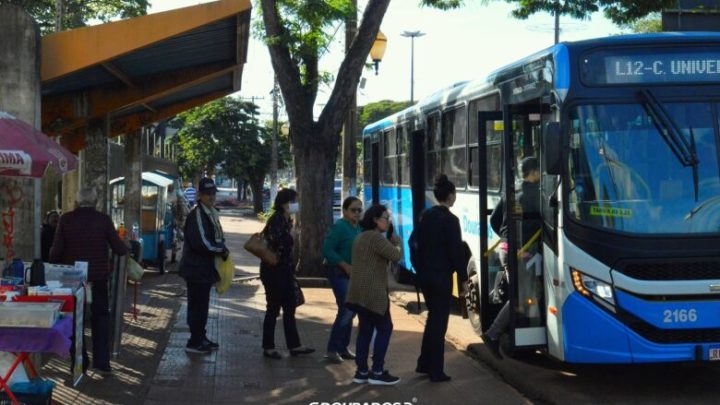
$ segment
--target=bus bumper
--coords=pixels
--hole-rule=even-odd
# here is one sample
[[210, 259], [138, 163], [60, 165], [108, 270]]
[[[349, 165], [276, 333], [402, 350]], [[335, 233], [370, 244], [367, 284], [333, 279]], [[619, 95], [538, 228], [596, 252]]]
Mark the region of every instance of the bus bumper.
[[[564, 347], [565, 361], [573, 363], [638, 363], [671, 362], [707, 360], [710, 347], [720, 347], [720, 342], [714, 343], [662, 344], [652, 342], [640, 336], [611, 315], [578, 293], [574, 291], [568, 298], [562, 308]], [[701, 359], [696, 359], [696, 351], [701, 354]]]

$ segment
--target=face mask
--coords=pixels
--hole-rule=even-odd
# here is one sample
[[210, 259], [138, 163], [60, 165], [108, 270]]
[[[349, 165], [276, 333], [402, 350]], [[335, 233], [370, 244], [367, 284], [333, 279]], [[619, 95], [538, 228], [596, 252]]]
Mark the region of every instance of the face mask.
[[299, 203], [290, 203], [289, 206], [289, 211], [291, 214], [295, 214], [299, 212]]

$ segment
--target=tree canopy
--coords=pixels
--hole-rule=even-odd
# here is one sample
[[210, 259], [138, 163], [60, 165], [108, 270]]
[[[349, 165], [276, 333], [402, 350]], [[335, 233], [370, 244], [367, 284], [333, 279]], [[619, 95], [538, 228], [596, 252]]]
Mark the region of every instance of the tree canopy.
[[[178, 133], [178, 143], [180, 147], [179, 164], [182, 175], [186, 178], [192, 178], [204, 172], [212, 173], [218, 167], [230, 178], [249, 181], [255, 195], [261, 197], [263, 183], [270, 166], [270, 154], [271, 130], [265, 126], [259, 126], [255, 117], [258, 113], [258, 106], [249, 102], [244, 102], [231, 97], [225, 97], [179, 114], [174, 125], [182, 127]], [[289, 159], [289, 146], [286, 138], [279, 137], [279, 168], [286, 166]]]
[[[62, 0], [63, 12], [62, 29], [71, 29], [85, 26], [91, 21], [107, 22], [116, 19], [123, 19], [145, 15], [150, 4], [148, 0]], [[27, 11], [38, 23], [43, 34], [55, 32], [55, 24], [57, 12], [56, 7], [57, 0], [0, 0], [0, 4], [15, 4]]]
[[[666, 8], [674, 8], [677, 4], [677, 0], [504, 0], [508, 3], [514, 4], [515, 8], [512, 12], [513, 16], [520, 19], [525, 19], [538, 12], [545, 12], [554, 13], [559, 10], [560, 15], [565, 15], [580, 19], [588, 19], [591, 14], [602, 10], [606, 17], [619, 25], [626, 25], [642, 18], [653, 12], [658, 12]], [[456, 8], [463, 5], [464, 0], [422, 0], [422, 4], [442, 9]]]

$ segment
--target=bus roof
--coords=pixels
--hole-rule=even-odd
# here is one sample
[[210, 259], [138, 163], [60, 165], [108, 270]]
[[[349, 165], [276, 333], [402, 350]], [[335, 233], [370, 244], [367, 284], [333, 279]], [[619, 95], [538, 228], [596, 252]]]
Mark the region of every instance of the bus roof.
[[[493, 85], [507, 77], [513, 76], [513, 72], [532, 62], [543, 59], [551, 55], [557, 56], [567, 56], [568, 49], [579, 48], [587, 48], [606, 45], [639, 45], [657, 43], [679, 43], [715, 41], [720, 42], [720, 32], [664, 32], [662, 33], [618, 35], [571, 42], [563, 42], [539, 51], [517, 61], [494, 70], [484, 78], [458, 82], [439, 90], [420, 100], [416, 104], [373, 123], [368, 124], [363, 131], [363, 137], [367, 136], [393, 126], [402, 121], [404, 117], [412, 116], [421, 111], [428, 111], [443, 106], [452, 106], [454, 100], [460, 96], [492, 90]], [[569, 79], [559, 78], [562, 86], [567, 86]]]

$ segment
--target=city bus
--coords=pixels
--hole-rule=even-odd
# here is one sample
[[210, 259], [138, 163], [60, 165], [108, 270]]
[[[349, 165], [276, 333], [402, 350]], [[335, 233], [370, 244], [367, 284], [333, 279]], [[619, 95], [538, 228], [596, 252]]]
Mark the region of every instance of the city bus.
[[[507, 208], [508, 296], [512, 320], [501, 342], [509, 353], [540, 350], [557, 359], [572, 363], [630, 363], [720, 360], [720, 77], [720, 33], [668, 33], [609, 37], [568, 43], [561, 43], [496, 70], [483, 79], [458, 83], [435, 93], [411, 107], [364, 127], [364, 201], [386, 204], [407, 252], [399, 267], [413, 273], [406, 242], [422, 210], [435, 204], [431, 186], [436, 175], [444, 172], [457, 187], [457, 200], [451, 211], [460, 219], [464, 239], [470, 246], [468, 294], [463, 298], [470, 322], [479, 334], [488, 329], [502, 305], [492, 293], [501, 269], [498, 259], [498, 237], [492, 230], [488, 218], [501, 198]], [[539, 159], [539, 212], [524, 212], [517, 202], [522, 179], [519, 163], [528, 156]], [[523, 235], [525, 220], [542, 223], [532, 235]]]

